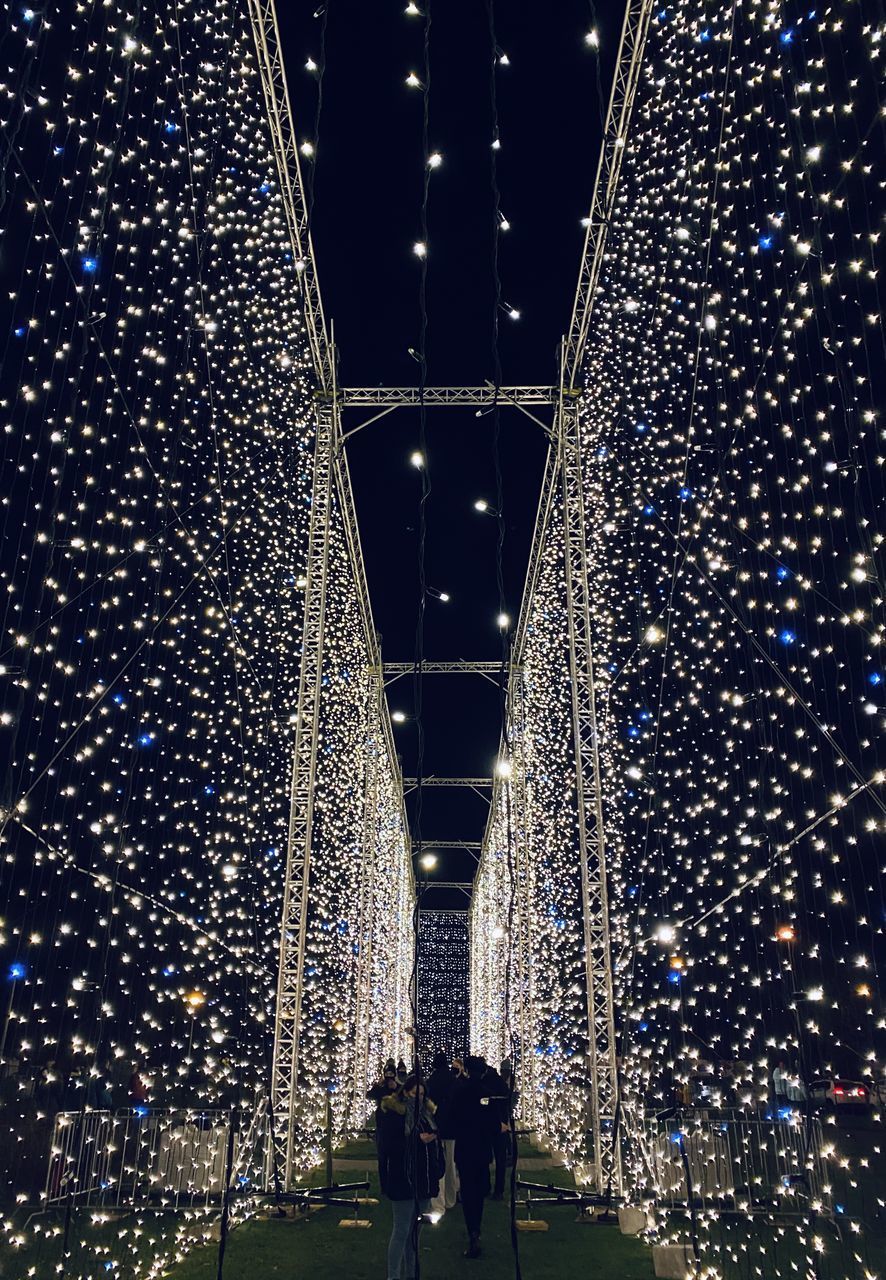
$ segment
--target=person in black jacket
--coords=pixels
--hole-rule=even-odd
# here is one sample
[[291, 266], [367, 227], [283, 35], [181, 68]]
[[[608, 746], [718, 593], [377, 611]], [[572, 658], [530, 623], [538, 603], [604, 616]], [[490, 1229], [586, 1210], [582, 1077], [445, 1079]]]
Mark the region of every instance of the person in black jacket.
[[443, 1159], [433, 1115], [433, 1104], [425, 1099], [423, 1089], [419, 1091], [415, 1076], [409, 1076], [400, 1091], [380, 1099], [377, 1132], [378, 1167], [381, 1190], [392, 1202], [393, 1225], [388, 1250], [388, 1280], [411, 1280], [416, 1275], [420, 1216], [428, 1212], [432, 1198], [438, 1191]]
[[377, 1118], [382, 1098], [396, 1093], [400, 1087], [397, 1080], [396, 1069], [393, 1061], [389, 1061], [384, 1067], [382, 1079], [372, 1085], [367, 1094], [368, 1099], [376, 1104], [376, 1118]]
[[503, 1200], [510, 1147], [510, 1109], [508, 1099], [508, 1089], [500, 1073], [489, 1066], [483, 1078], [485, 1089], [494, 1102], [498, 1122], [493, 1137], [493, 1151], [495, 1163], [495, 1180], [491, 1200]]
[[498, 1104], [484, 1080], [487, 1070], [485, 1058], [469, 1055], [464, 1059], [463, 1075], [455, 1082], [450, 1099], [450, 1117], [455, 1139], [455, 1160], [460, 1180], [462, 1206], [468, 1235], [468, 1247], [463, 1256], [477, 1259], [481, 1254], [480, 1239], [484, 1200], [490, 1189], [489, 1167], [492, 1160], [494, 1139], [500, 1128]]
[[435, 1120], [445, 1159], [445, 1166], [438, 1193], [431, 1204], [431, 1214], [438, 1220], [450, 1209], [456, 1205], [459, 1188], [459, 1183], [454, 1154], [454, 1134], [451, 1127], [450, 1114], [450, 1102], [452, 1090], [458, 1075], [449, 1064], [444, 1052], [439, 1050], [434, 1059], [432, 1072], [427, 1081], [427, 1094], [436, 1106]]

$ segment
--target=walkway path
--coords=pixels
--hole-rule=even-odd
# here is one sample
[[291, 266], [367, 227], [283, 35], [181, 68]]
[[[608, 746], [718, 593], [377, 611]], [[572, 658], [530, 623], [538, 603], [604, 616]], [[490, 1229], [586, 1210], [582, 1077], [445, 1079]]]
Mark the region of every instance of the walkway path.
[[[337, 1224], [348, 1215], [343, 1209], [323, 1209], [306, 1220], [249, 1222], [230, 1236], [225, 1265], [225, 1280], [263, 1280], [274, 1277], [301, 1280], [384, 1280], [386, 1250], [391, 1219], [389, 1203], [382, 1199], [378, 1205], [360, 1208], [360, 1216], [372, 1219], [371, 1229], [347, 1229]], [[523, 1280], [563, 1280], [580, 1276], [582, 1280], [650, 1280], [653, 1274], [650, 1251], [636, 1239], [622, 1236], [617, 1228], [578, 1224], [574, 1209], [549, 1205], [543, 1215], [549, 1226], [548, 1232], [519, 1232], [518, 1239]], [[515, 1275], [514, 1258], [509, 1235], [509, 1205], [487, 1202], [483, 1235], [484, 1257], [477, 1263], [462, 1259], [465, 1236], [460, 1206], [446, 1216], [438, 1225], [423, 1230], [421, 1246], [421, 1280], [471, 1280], [507, 1280]], [[171, 1280], [216, 1280], [217, 1254], [215, 1249], [195, 1253], [173, 1271]], [[374, 1166], [358, 1158], [342, 1161], [340, 1180], [355, 1180], [368, 1171], [372, 1184], [370, 1195], [379, 1196]], [[533, 1181], [546, 1181], [556, 1172], [558, 1182], [568, 1181], [566, 1170], [553, 1170], [533, 1167], [530, 1176]]]

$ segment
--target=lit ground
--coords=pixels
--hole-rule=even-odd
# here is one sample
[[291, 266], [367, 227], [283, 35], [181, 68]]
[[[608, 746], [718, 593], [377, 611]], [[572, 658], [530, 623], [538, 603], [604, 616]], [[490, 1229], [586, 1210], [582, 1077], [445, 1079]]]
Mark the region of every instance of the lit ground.
[[[358, 1212], [373, 1223], [369, 1229], [340, 1228], [339, 1222], [350, 1214], [342, 1208], [326, 1208], [304, 1220], [254, 1220], [239, 1227], [230, 1236], [224, 1270], [225, 1280], [261, 1280], [271, 1276], [292, 1280], [384, 1280], [391, 1206], [382, 1199]], [[165, 1253], [182, 1219], [176, 1215], [122, 1215], [112, 1223], [95, 1226], [88, 1210], [73, 1212], [69, 1235], [70, 1255], [66, 1266], [61, 1266], [62, 1211], [45, 1217], [39, 1242], [13, 1251], [0, 1247], [1, 1280], [96, 1280], [109, 1275], [124, 1280], [143, 1274], [148, 1263]], [[853, 1125], [833, 1132], [842, 1152], [851, 1158], [853, 1172], [834, 1170], [833, 1199], [843, 1210], [834, 1222], [818, 1221], [814, 1229], [824, 1251], [815, 1264], [815, 1280], [862, 1280], [882, 1275], [886, 1248], [886, 1162], [880, 1125]], [[545, 1233], [518, 1233], [523, 1280], [652, 1280], [651, 1250], [636, 1238], [623, 1237], [617, 1228], [579, 1224], [570, 1206], [545, 1206], [534, 1213], [549, 1223]], [[702, 1243], [705, 1260], [716, 1263], [723, 1280], [795, 1280], [808, 1274], [798, 1222], [754, 1220], [722, 1216]], [[466, 1262], [461, 1256], [465, 1241], [460, 1207], [422, 1234], [421, 1265], [423, 1280], [470, 1280], [471, 1273], [486, 1280], [510, 1280], [515, 1274], [507, 1204], [488, 1202], [483, 1232], [484, 1256], [480, 1263]], [[183, 1261], [165, 1273], [169, 1280], [217, 1280], [218, 1245], [195, 1248]], [[371, 1179], [370, 1196], [378, 1197], [372, 1144], [363, 1142], [344, 1151], [348, 1163], [335, 1171], [339, 1182]], [[528, 1180], [569, 1185], [566, 1170], [547, 1167], [520, 1171]], [[28, 1213], [16, 1213], [17, 1224], [23, 1226]], [[860, 1232], [853, 1231], [853, 1220], [864, 1225]]]
[[[264, 1277], [308, 1277], [312, 1280], [331, 1280], [346, 1276], [350, 1280], [383, 1280], [386, 1274], [385, 1261], [390, 1222], [390, 1203], [383, 1201], [359, 1213], [373, 1222], [370, 1229], [345, 1229], [337, 1224], [348, 1215], [341, 1209], [323, 1210], [302, 1222], [252, 1222], [232, 1233], [225, 1265], [225, 1280], [260, 1280]], [[616, 1227], [599, 1227], [575, 1224], [575, 1210], [565, 1206], [549, 1206], [543, 1216], [550, 1226], [546, 1233], [518, 1233], [521, 1268], [526, 1280], [560, 1280], [573, 1276], [588, 1280], [649, 1280], [653, 1275], [650, 1250], [636, 1240], [622, 1236]], [[487, 1202], [483, 1234], [484, 1256], [480, 1262], [466, 1262], [461, 1255], [466, 1242], [461, 1210], [459, 1205], [437, 1225], [424, 1231], [421, 1242], [421, 1274], [424, 1280], [450, 1280], [455, 1275], [497, 1280], [515, 1276], [514, 1257], [510, 1240], [509, 1209], [506, 1203]], [[215, 1280], [218, 1265], [214, 1249], [194, 1254], [172, 1272], [174, 1280]], [[554, 1175], [560, 1184], [571, 1181], [563, 1170], [533, 1170], [525, 1176], [545, 1183]], [[372, 1163], [365, 1165], [373, 1184], [369, 1195], [379, 1196]], [[364, 1172], [356, 1169], [337, 1173], [337, 1178], [362, 1178]]]

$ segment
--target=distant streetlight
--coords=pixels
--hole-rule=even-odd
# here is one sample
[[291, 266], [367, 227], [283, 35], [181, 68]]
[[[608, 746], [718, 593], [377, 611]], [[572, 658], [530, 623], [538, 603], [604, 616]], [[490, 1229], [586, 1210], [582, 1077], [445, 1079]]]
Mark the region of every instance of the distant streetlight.
[[12, 1017], [15, 993], [18, 982], [26, 977], [27, 969], [23, 963], [15, 962], [9, 966], [7, 978], [10, 983], [10, 992], [5, 1017], [2, 1035], [0, 1039], [0, 1063], [5, 1062], [5, 1053], [9, 1027]]

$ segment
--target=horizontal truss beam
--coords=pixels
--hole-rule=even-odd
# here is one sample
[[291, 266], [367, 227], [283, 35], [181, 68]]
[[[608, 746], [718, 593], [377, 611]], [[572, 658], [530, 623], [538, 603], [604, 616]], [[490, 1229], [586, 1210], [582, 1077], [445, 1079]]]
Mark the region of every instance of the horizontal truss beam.
[[482, 386], [459, 386], [425, 387], [422, 398], [418, 387], [355, 387], [338, 389], [340, 408], [363, 407], [391, 408], [417, 406], [423, 403], [427, 407], [471, 406], [490, 407], [495, 404], [532, 405], [554, 405], [558, 398], [558, 388], [535, 385], [498, 387], [489, 384]]
[[[502, 668], [502, 663], [498, 661], [467, 661], [457, 660], [449, 662], [423, 662], [421, 668], [422, 674], [498, 674]], [[400, 675], [411, 674], [417, 670], [416, 664], [412, 662], [384, 662], [383, 667], [384, 675]]]
[[427, 852], [439, 849], [450, 849], [477, 850], [482, 849], [482, 841], [465, 841], [459, 840], [441, 841], [426, 839], [421, 841], [413, 840], [413, 848], [420, 848]]
[[[499, 661], [456, 661], [449, 662], [423, 662], [421, 668], [421, 675], [455, 674], [480, 675], [499, 688], [503, 664]], [[417, 674], [418, 670], [415, 663], [387, 663], [383, 663], [384, 685], [388, 687], [405, 676]], [[512, 667], [505, 667], [506, 675], [510, 676]]]
[[[493, 779], [489, 777], [431, 777], [421, 779], [422, 788], [451, 788], [458, 787], [491, 789], [493, 785]], [[404, 787], [408, 790], [416, 789], [418, 785], [418, 778], [403, 778]]]

